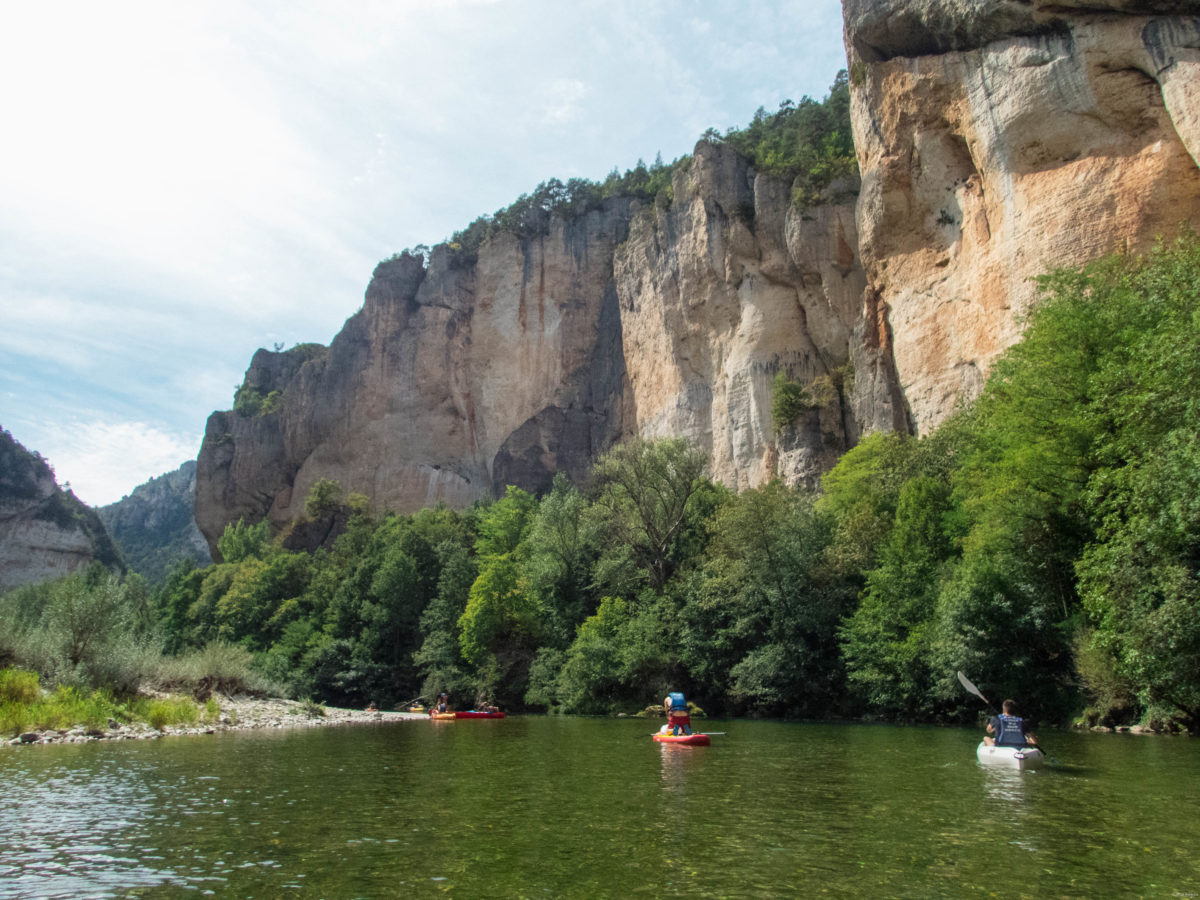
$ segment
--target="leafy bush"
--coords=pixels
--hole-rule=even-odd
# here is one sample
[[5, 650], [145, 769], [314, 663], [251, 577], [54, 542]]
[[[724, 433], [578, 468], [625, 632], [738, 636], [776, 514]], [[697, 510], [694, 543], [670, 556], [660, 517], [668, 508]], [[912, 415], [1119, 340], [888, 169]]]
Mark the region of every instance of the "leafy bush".
[[30, 704], [36, 701], [40, 696], [37, 673], [12, 669], [0, 670], [0, 703], [17, 703]]
[[313, 485], [305, 501], [305, 513], [312, 518], [319, 518], [336, 512], [340, 506], [340, 499], [342, 492], [341, 485], [334, 479], [319, 479]]
[[270, 536], [270, 524], [266, 519], [254, 524], [248, 524], [240, 517], [238, 522], [228, 524], [217, 543], [218, 552], [225, 563], [236, 564], [249, 558], [262, 559], [269, 544]]
[[322, 718], [326, 716], [327, 712], [324, 706], [310, 699], [306, 699], [301, 702], [301, 710], [304, 715], [310, 718]]
[[804, 386], [798, 382], [791, 379], [783, 372], [778, 372], [773, 382], [772, 401], [772, 424], [777, 434], [789, 427], [805, 412], [815, 405]]
[[146, 722], [156, 729], [161, 730], [166, 727], [177, 725], [193, 726], [200, 720], [200, 712], [195, 702], [187, 697], [168, 697], [166, 698], [138, 698], [132, 705], [132, 714], [135, 718]]
[[205, 701], [215, 693], [232, 696], [240, 694], [259, 695], [282, 695], [284, 691], [254, 669], [254, 656], [245, 648], [216, 640], [201, 649], [173, 657], [162, 657], [151, 681], [158, 690], [184, 692]]
[[0, 596], [0, 647], [8, 657], [53, 684], [67, 684], [85, 688], [106, 688], [120, 695], [134, 691], [161, 651], [143, 580], [134, 577], [125, 581], [98, 568], [86, 572], [31, 586]]
[[[77, 725], [90, 729], [103, 729], [111, 718], [122, 716], [122, 709], [107, 691], [84, 692], [73, 686], [61, 686], [51, 694], [43, 697], [39, 690], [32, 699], [0, 699], [0, 733], [13, 735], [32, 730], [65, 730]], [[11, 670], [0, 675], [10, 674]]]

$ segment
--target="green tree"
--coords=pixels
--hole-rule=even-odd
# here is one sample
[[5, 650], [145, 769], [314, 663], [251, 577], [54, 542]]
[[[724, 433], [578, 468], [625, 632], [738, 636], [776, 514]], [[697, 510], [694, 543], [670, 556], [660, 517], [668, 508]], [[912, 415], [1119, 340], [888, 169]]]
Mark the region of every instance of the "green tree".
[[1093, 625], [1091, 648], [1109, 655], [1116, 675], [1132, 687], [1148, 717], [1160, 720], [1174, 719], [1193, 729], [1200, 723], [1200, 490], [1200, 283], [1200, 240], [1187, 232], [1173, 244], [1163, 244], [1144, 259], [1116, 259], [1094, 265], [1076, 279], [1050, 281], [1057, 303], [1080, 303], [1083, 297], [1099, 314], [1112, 345], [1090, 384], [1098, 427], [1095, 440], [1096, 465], [1083, 500], [1096, 525], [1096, 538], [1081, 555], [1077, 568], [1083, 602]]
[[249, 558], [262, 559], [268, 550], [270, 537], [270, 525], [265, 519], [255, 524], [248, 524], [240, 517], [238, 522], [228, 524], [218, 541], [217, 548], [222, 561], [228, 563], [239, 563]]
[[47, 683], [86, 688], [102, 688], [122, 694], [134, 692], [161, 652], [161, 642], [148, 617], [144, 583], [139, 579], [124, 581], [96, 562], [86, 571], [21, 589], [0, 596], [0, 653], [16, 663], [38, 673]]
[[881, 555], [880, 565], [867, 574], [867, 584], [859, 606], [847, 622], [843, 632], [847, 677], [852, 687], [870, 708], [895, 716], [910, 718], [934, 713], [931, 703], [935, 674], [930, 668], [937, 594], [942, 569], [953, 549], [945, 528], [945, 517], [950, 505], [949, 486], [943, 481], [919, 476], [906, 482], [900, 493], [893, 527]]
[[340, 500], [342, 493], [341, 485], [335, 480], [322, 478], [317, 480], [313, 485], [305, 501], [305, 512], [311, 518], [321, 518], [335, 513], [340, 507]]
[[[836, 637], [838, 624], [852, 595], [846, 584], [824, 565], [823, 556], [831, 538], [830, 521], [816, 510], [813, 495], [774, 481], [761, 488], [746, 491], [716, 512], [705, 575], [718, 587], [715, 596], [720, 618], [710, 624], [692, 624], [693, 637], [685, 639], [694, 671], [711, 690], [725, 690], [736, 706], [768, 712], [813, 715], [828, 714], [834, 699], [844, 693], [843, 674]], [[698, 618], [706, 605], [701, 597], [694, 607], [687, 605], [682, 612], [688, 623], [706, 623], [713, 613]], [[704, 671], [721, 658], [726, 660], [728, 671]]]
[[595, 556], [594, 525], [587, 515], [587, 501], [570, 483], [564, 474], [555, 475], [551, 491], [540, 502], [523, 542], [522, 569], [524, 578], [540, 609], [545, 625], [545, 638], [561, 649], [566, 647], [573, 638], [576, 626], [591, 613], [590, 568]]
[[479, 700], [504, 700], [508, 706], [518, 702], [524, 695], [529, 666], [541, 641], [543, 629], [539, 606], [522, 577], [520, 549], [538, 506], [532, 495], [510, 485], [504, 497], [480, 511], [476, 519], [479, 574], [471, 587], [465, 608], [458, 622], [459, 640], [462, 657], [478, 671]]
[[597, 461], [592, 473], [598, 492], [594, 507], [602, 517], [609, 544], [628, 549], [646, 572], [656, 593], [662, 594], [678, 563], [676, 545], [688, 520], [689, 504], [706, 481], [707, 457], [681, 439], [650, 441], [636, 439], [614, 448]]
[[465, 611], [470, 589], [478, 574], [476, 563], [468, 548], [457, 541], [447, 540], [438, 545], [437, 552], [441, 569], [436, 595], [422, 614], [419, 625], [423, 643], [413, 657], [422, 678], [421, 693], [428, 701], [445, 690], [454, 701], [465, 699], [472, 691], [466, 664], [462, 656], [458, 636], [458, 622]]
[[778, 433], [791, 426], [801, 414], [813, 407], [812, 401], [802, 384], [789, 378], [783, 371], [777, 373], [773, 381], [772, 398], [772, 421], [775, 432]]

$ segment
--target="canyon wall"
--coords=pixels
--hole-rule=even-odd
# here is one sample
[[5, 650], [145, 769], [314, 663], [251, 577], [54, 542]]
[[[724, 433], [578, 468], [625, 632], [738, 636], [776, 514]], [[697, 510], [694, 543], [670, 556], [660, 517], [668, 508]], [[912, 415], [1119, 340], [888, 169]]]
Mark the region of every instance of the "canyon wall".
[[1115, 250], [1142, 250], [1200, 216], [1200, 18], [1184, 14], [1200, 10], [1196, 2], [956, 2], [949, 0], [848, 0], [844, 3], [856, 147], [863, 181], [857, 216], [861, 252], [870, 288], [886, 309], [900, 385], [918, 431], [926, 432], [950, 414], [959, 398], [977, 393], [995, 356], [1020, 337], [1020, 315], [1037, 295], [1034, 277], [1056, 266], [1075, 266]]
[[[886, 339], [861, 336], [864, 275], [857, 258], [852, 184], [838, 185], [823, 205], [800, 211], [789, 203], [790, 183], [761, 174], [727, 145], [701, 142], [689, 166], [675, 173], [670, 205], [615, 198], [570, 221], [554, 217], [545, 233], [521, 239], [501, 232], [470, 254], [445, 244], [434, 248], [428, 260], [407, 253], [378, 265], [361, 308], [326, 349], [298, 348], [283, 353], [257, 352], [242, 389], [273, 400], [257, 413], [219, 412], [210, 416], [198, 466], [196, 516], [211, 547], [228, 521], [270, 519], [279, 527], [301, 516], [311, 487], [322, 478], [367, 496], [376, 508], [408, 511], [440, 502], [460, 507], [512, 485], [543, 490], [559, 470], [582, 480], [594, 456], [631, 435], [684, 435], [711, 454], [715, 476], [740, 489], [777, 475], [793, 481], [815, 479], [867, 428], [908, 427], [890, 379]], [[802, 382], [841, 372], [842, 388], [777, 437], [771, 427], [770, 386], [777, 371]]]
[[195, 525], [194, 504], [196, 481], [196, 462], [190, 459], [176, 470], [151, 479], [133, 490], [119, 501], [95, 509], [108, 533], [120, 549], [122, 557], [129, 568], [143, 576], [153, 585], [165, 581], [171, 570], [186, 558], [201, 567], [212, 562], [207, 543]]
[[[846, 39], [860, 183], [837, 182], [816, 205], [793, 205], [790, 184], [763, 173], [721, 142], [700, 142], [689, 165], [675, 172], [669, 203], [617, 199], [528, 237], [499, 234], [471, 253], [443, 244], [425, 258], [404, 254], [378, 265], [360, 310], [327, 347], [256, 353], [242, 388], [264, 403], [210, 416], [198, 464], [195, 516], [211, 548], [227, 522], [268, 518], [280, 528], [301, 516], [310, 489], [321, 478], [365, 495], [377, 509], [411, 510], [438, 502], [460, 507], [514, 485], [543, 490], [557, 470], [580, 479], [597, 453], [630, 436], [683, 436], [710, 454], [713, 476], [739, 491], [775, 477], [810, 484], [866, 432], [893, 429], [927, 432], [980, 388], [993, 358], [1020, 337], [1020, 315], [1037, 295], [1033, 277], [1053, 266], [1079, 264], [1113, 250], [1138, 250], [1200, 218], [1199, 21], [1195, 2], [1097, 0], [1084, 5], [1014, 0], [845, 0]], [[771, 423], [771, 384], [780, 372], [809, 387], [819, 401], [778, 433]]]
[[85, 568], [96, 560], [116, 573], [124, 570], [119, 553], [94, 510], [79, 501], [70, 490], [60, 488], [48, 463], [38, 454], [28, 451], [6, 431], [0, 429], [0, 593], [19, 587], [70, 574]]

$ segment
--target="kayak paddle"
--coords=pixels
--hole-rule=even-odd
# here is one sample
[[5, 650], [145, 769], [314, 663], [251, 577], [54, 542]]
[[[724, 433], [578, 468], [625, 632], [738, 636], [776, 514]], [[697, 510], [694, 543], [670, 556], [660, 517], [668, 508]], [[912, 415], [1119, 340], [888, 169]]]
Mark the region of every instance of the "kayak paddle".
[[959, 681], [967, 691], [982, 700], [991, 708], [992, 704], [970, 680], [966, 677], [962, 671], [957, 671], [957, 677]]
[[[985, 702], [990, 709], [994, 711], [994, 707], [991, 703], [971, 681], [962, 672], [958, 670], [957, 675], [958, 680], [967, 691]], [[1049, 753], [1047, 749], [1039, 742], [1032, 745], [1040, 749], [1047, 759], [1054, 765], [1059, 765], [1058, 760]]]

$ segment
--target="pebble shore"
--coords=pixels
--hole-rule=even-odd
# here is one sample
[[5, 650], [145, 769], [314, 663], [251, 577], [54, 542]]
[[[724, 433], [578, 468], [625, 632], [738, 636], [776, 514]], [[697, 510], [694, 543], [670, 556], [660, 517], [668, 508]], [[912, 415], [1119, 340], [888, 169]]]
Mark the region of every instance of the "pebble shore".
[[216, 722], [186, 726], [172, 726], [156, 729], [146, 723], [123, 724], [110, 719], [105, 729], [87, 729], [81, 726], [62, 731], [50, 730], [24, 733], [7, 741], [0, 742], [0, 746], [79, 743], [99, 741], [156, 739], [169, 736], [212, 734], [238, 730], [324, 727], [382, 723], [409, 720], [427, 720], [427, 714], [390, 711], [373, 711], [322, 707], [324, 714], [315, 714], [311, 705], [291, 700], [216, 696], [221, 712]]

